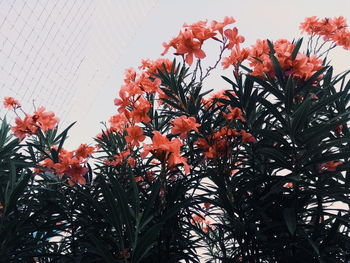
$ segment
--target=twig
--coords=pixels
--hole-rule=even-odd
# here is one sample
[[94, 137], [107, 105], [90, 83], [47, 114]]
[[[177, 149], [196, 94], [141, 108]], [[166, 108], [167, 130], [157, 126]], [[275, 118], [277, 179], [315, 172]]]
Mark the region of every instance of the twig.
[[218, 59], [213, 66], [209, 66], [207, 70], [205, 75], [203, 77], [201, 73], [200, 81], [202, 82], [205, 78], [207, 78], [209, 76], [211, 71], [216, 68], [220, 61], [221, 61], [224, 50], [225, 52], [226, 46], [225, 48], [226, 44], [226, 41], [224, 41], [222, 46], [220, 48], [219, 58]]
[[336, 46], [336, 44], [333, 44], [333, 46], [331, 42], [331, 46], [317, 57], [318, 58], [322, 57], [325, 53], [326, 54], [325, 57], [327, 57], [330, 50], [334, 49]]

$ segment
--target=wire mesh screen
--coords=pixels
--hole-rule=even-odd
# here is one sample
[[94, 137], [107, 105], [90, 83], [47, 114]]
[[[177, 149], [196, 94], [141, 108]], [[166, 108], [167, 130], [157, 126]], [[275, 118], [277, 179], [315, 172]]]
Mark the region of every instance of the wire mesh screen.
[[[86, 1], [51, 1], [25, 1], [7, 0], [0, 3], [0, 91], [1, 97], [12, 96], [18, 99], [30, 112], [34, 106], [42, 105], [55, 112], [59, 112], [62, 117], [66, 115], [68, 107], [74, 96], [74, 84], [79, 75], [79, 69], [85, 58], [85, 51], [88, 33], [91, 27], [91, 19], [95, 6], [94, 0]], [[7, 112], [1, 107], [1, 116]]]
[[[136, 32], [147, 13], [153, 7], [156, 0], [119, 1], [79, 0], [5, 0], [0, 2], [0, 100], [8, 96], [14, 97], [19, 100], [26, 112], [32, 112], [34, 107], [45, 106], [47, 110], [54, 111], [62, 119], [66, 119], [79, 100], [82, 105], [82, 95], [87, 103], [93, 99], [88, 97], [96, 94], [96, 90], [100, 89], [110, 75], [123, 48]], [[14, 116], [0, 105], [0, 119], [5, 115], [11, 120]]]

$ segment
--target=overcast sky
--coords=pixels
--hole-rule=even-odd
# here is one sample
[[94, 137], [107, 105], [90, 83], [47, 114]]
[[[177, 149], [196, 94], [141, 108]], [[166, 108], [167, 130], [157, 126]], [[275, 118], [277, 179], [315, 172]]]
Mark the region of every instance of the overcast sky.
[[[88, 45], [84, 54], [84, 63], [83, 68], [76, 72], [78, 79], [74, 88], [77, 92], [74, 98], [74, 103], [68, 115], [64, 117], [64, 126], [75, 120], [79, 121], [72, 130], [68, 148], [75, 147], [81, 143], [92, 143], [92, 137], [100, 132], [101, 127], [100, 122], [108, 120], [110, 116], [117, 112], [113, 102], [123, 81], [124, 69], [131, 67], [137, 67], [143, 58], [158, 59], [163, 50], [162, 43], [177, 35], [183, 23], [191, 23], [201, 20], [221, 20], [226, 16], [233, 16], [238, 21], [234, 24], [245, 38], [244, 46], [250, 46], [258, 39], [267, 39], [275, 40], [281, 38], [291, 39], [300, 37], [299, 25], [305, 17], [314, 16], [325, 17], [344, 16], [350, 25], [350, 0], [295, 0], [291, 1], [283, 0], [158, 0], [103, 0], [91, 0], [92, 6], [91, 10], [92, 14], [89, 22], [90, 30], [83, 40]], [[349, 68], [350, 51], [344, 51], [339, 48], [332, 54], [333, 64], [338, 72]], [[223, 72], [219, 69], [205, 82], [205, 89], [220, 89], [225, 88], [225, 84], [219, 76], [223, 74], [230, 76], [230, 71]], [[218, 46], [204, 46], [208, 61], [215, 60]], [[31, 6], [36, 1], [26, 1], [27, 5]], [[9, 3], [15, 0], [5, 0], [0, 4]], [[58, 25], [61, 21], [52, 21]], [[60, 111], [55, 113], [60, 117]], [[58, 77], [55, 81], [60, 81]], [[78, 0], [82, 3], [87, 2]], [[22, 1], [18, 0], [16, 4]]]
[[[314, 16], [325, 17], [344, 16], [350, 23], [350, 0], [325, 1], [319, 0], [296, 0], [292, 1], [280, 0], [223, 0], [219, 1], [209, 0], [179, 0], [175, 1], [165, 0], [159, 0], [149, 13], [129, 44], [123, 51], [113, 74], [103, 87], [95, 87], [93, 101], [89, 102], [85, 117], [81, 118], [78, 112], [79, 121], [71, 134], [71, 140], [72, 144], [89, 141], [92, 136], [99, 132], [100, 127], [99, 122], [105, 121], [117, 111], [112, 100], [117, 96], [119, 88], [122, 84], [124, 69], [131, 67], [137, 67], [141, 59], [146, 58], [157, 59], [163, 50], [162, 43], [177, 35], [183, 23], [191, 23], [201, 20], [220, 20], [227, 16], [233, 16], [237, 21], [235, 25], [246, 39], [245, 45], [249, 46], [259, 39], [272, 39], [285, 38], [290, 40], [300, 37], [299, 24], [305, 17]], [[344, 70], [349, 66], [350, 52], [339, 49], [332, 53], [333, 62], [338, 72]], [[225, 87], [225, 83], [219, 78], [221, 74], [230, 75], [229, 71], [222, 72], [218, 70], [206, 83], [207, 88], [221, 89]], [[205, 50], [208, 55], [208, 59], [215, 58], [216, 51], [210, 47]], [[119, 34], [117, 33], [111, 28], [111, 34]]]

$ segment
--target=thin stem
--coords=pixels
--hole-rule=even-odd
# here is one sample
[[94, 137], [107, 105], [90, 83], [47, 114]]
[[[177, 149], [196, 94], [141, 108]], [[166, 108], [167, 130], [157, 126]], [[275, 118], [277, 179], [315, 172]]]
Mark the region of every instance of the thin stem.
[[195, 69], [194, 70], [192, 74], [192, 78], [191, 81], [194, 82], [196, 78], [198, 69], [200, 64], [200, 59], [198, 59], [196, 63]]
[[316, 42], [314, 48], [314, 54], [316, 54], [317, 53], [319, 49], [317, 50], [316, 50], [320, 39], [321, 37], [322, 36], [318, 36], [316, 40]]
[[333, 44], [333, 46], [331, 42], [331, 46], [317, 57], [318, 58], [322, 57], [325, 53], [325, 57], [327, 58], [329, 51], [335, 48], [336, 46], [336, 44]]
[[200, 81], [202, 82], [205, 78], [207, 78], [209, 76], [211, 71], [216, 68], [220, 61], [221, 61], [223, 53], [226, 49], [225, 45], [226, 45], [224, 40], [222, 47], [221, 45], [220, 50], [219, 57], [218, 59], [213, 66], [208, 67], [208, 68], [205, 75], [203, 77], [201, 73]]
[[321, 51], [321, 50], [326, 43], [331, 42], [329, 41], [324, 41], [317, 50], [315, 54], [316, 54]]

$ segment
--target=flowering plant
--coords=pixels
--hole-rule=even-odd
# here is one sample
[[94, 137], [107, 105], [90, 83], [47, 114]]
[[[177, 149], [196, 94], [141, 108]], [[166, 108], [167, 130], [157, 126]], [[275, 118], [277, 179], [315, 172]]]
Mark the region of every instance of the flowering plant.
[[[109, 120], [109, 125], [95, 138], [96, 146], [81, 145], [76, 151], [66, 151], [63, 146], [70, 127], [57, 135], [57, 116], [40, 108], [32, 115], [23, 112], [24, 118], [18, 117], [11, 129], [17, 138], [10, 142], [9, 127], [4, 120], [0, 134], [0, 153], [10, 152], [0, 156], [2, 173], [0, 202], [2, 226], [2, 246], [0, 253], [9, 260], [28, 262], [36, 258], [41, 262], [63, 261], [98, 262], [199, 262], [198, 250], [205, 250], [209, 260], [224, 262], [346, 262], [350, 259], [349, 214], [349, 145], [349, 96], [350, 82], [346, 80], [347, 72], [333, 77], [333, 69], [327, 61], [328, 52], [338, 45], [350, 50], [350, 36], [345, 20], [341, 17], [330, 19], [307, 18], [301, 25], [301, 30], [310, 35], [305, 52], [301, 52], [303, 39], [293, 42], [283, 39], [275, 41], [259, 40], [250, 48], [242, 48], [245, 38], [239, 34], [233, 18], [227, 17], [221, 22], [200, 21], [191, 25], [185, 24], [177, 37], [164, 44], [164, 55], [173, 49], [176, 59], [143, 60], [137, 71], [131, 68], [126, 71], [124, 82], [115, 101], [118, 110]], [[232, 69], [232, 77], [223, 77], [228, 88], [215, 92], [203, 89], [205, 81], [221, 63], [224, 69]], [[204, 46], [207, 41], [215, 41], [221, 47], [217, 61], [206, 69], [202, 66], [207, 55]], [[12, 242], [7, 232], [14, 217], [22, 227], [27, 221], [29, 228], [20, 228]], [[17, 111], [23, 107], [13, 98], [6, 97], [3, 105]], [[93, 169], [87, 162], [93, 155], [94, 163]]]

